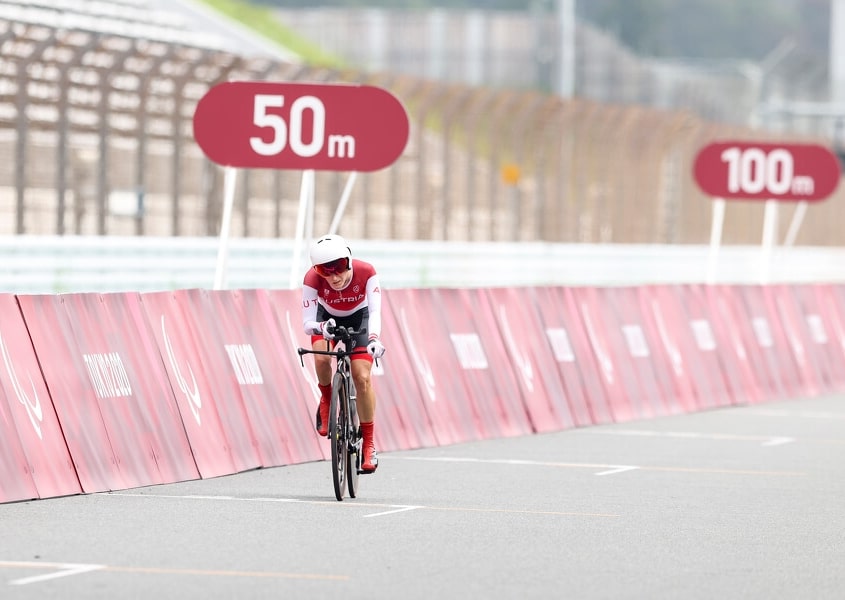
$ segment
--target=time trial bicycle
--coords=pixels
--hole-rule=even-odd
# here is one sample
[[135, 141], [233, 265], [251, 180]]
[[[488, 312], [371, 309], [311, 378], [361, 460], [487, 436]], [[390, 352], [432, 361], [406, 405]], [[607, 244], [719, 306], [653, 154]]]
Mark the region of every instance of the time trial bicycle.
[[342, 326], [337, 326], [328, 332], [335, 334], [334, 347], [330, 350], [315, 350], [308, 348], [297, 348], [303, 367], [305, 354], [316, 354], [334, 356], [336, 360], [336, 367], [333, 375], [328, 428], [328, 436], [331, 446], [332, 477], [336, 499], [342, 502], [347, 488], [351, 498], [357, 497], [359, 475], [361, 471], [362, 451], [362, 440], [356, 402], [356, 390], [351, 372], [351, 355], [367, 353], [365, 350], [352, 351], [355, 337], [361, 332]]

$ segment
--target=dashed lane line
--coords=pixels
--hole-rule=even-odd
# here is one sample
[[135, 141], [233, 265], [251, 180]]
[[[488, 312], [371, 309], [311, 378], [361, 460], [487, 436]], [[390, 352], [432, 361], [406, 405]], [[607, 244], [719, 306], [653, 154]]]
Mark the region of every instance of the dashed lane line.
[[680, 439], [729, 441], [742, 441], [759, 442], [763, 446], [775, 446], [795, 442], [795, 438], [784, 436], [764, 436], [729, 434], [676, 431], [665, 431], [634, 429], [601, 429], [589, 430], [578, 430], [578, 434], [595, 435], [649, 437], [658, 437]]
[[781, 409], [767, 408], [749, 408], [743, 412], [748, 415], [787, 418], [792, 419], [799, 418], [804, 419], [833, 420], [845, 420], [845, 413], [841, 412]]
[[804, 476], [805, 472], [762, 470], [714, 468], [704, 467], [647, 466], [641, 465], [624, 465], [589, 463], [579, 463], [514, 459], [483, 459], [471, 457], [437, 457], [415, 456], [391, 456], [389, 460], [423, 461], [442, 462], [492, 464], [548, 467], [557, 468], [586, 469], [599, 470], [595, 475], [605, 475], [635, 471], [650, 471], [709, 474], [731, 474], [747, 476], [776, 476], [789, 477]]
[[730, 434], [692, 432], [680, 431], [665, 431], [634, 429], [584, 429], [574, 432], [580, 435], [636, 436], [645, 437], [661, 437], [678, 439], [753, 442], [759, 442], [761, 446], [779, 446], [798, 442], [805, 443], [837, 445], [845, 445], [845, 439], [796, 438], [789, 436], [765, 436]]

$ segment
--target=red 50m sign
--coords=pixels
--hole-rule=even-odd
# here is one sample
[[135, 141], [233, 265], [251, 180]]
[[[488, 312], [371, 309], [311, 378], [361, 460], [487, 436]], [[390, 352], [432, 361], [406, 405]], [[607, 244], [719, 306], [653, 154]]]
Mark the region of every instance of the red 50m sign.
[[731, 199], [802, 201], [817, 201], [825, 199], [835, 191], [840, 179], [840, 168], [836, 156], [824, 146], [809, 144], [781, 144], [725, 141], [711, 144], [702, 149], [697, 156], [694, 165], [694, 177], [700, 188], [710, 196]]
[[409, 134], [408, 115], [399, 100], [385, 90], [372, 86], [339, 84], [278, 83], [241, 81], [218, 84], [209, 90], [198, 103], [193, 120], [195, 139], [208, 158], [221, 165], [244, 168], [306, 169], [345, 171], [373, 171], [389, 166], [403, 153]]

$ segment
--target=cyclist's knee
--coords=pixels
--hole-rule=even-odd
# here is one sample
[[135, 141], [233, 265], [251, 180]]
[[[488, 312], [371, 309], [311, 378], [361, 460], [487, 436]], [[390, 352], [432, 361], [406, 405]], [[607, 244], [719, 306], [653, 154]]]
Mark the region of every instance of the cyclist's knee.
[[368, 391], [371, 384], [371, 375], [369, 370], [365, 369], [358, 369], [353, 371], [353, 379], [359, 393]]
[[331, 372], [332, 366], [331, 357], [324, 355], [315, 355], [315, 369], [318, 373], [322, 373]]

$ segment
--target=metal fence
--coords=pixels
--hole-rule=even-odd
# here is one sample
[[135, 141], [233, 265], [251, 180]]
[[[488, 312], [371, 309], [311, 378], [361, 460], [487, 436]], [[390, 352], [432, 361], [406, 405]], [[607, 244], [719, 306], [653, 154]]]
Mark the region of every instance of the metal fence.
[[[0, 212], [0, 233], [198, 236], [218, 234], [222, 204], [222, 171], [203, 156], [192, 137], [192, 116], [197, 102], [212, 85], [227, 80], [358, 82], [387, 88], [405, 104], [411, 120], [411, 137], [405, 152], [391, 168], [358, 176], [340, 231], [355, 238], [416, 240], [653, 243], [704, 243], [709, 239], [711, 202], [697, 190], [691, 175], [693, 157], [703, 145], [718, 138], [761, 139], [762, 132], [706, 122], [692, 114], [561, 98], [543, 93], [473, 87], [384, 72], [334, 71], [264, 59], [246, 58], [219, 51], [94, 32], [9, 21], [0, 17]], [[298, 172], [249, 170], [239, 176], [232, 235], [247, 237], [293, 237], [301, 181]], [[796, 243], [835, 246], [845, 241], [840, 191], [836, 197], [810, 209]], [[764, 211], [759, 203], [743, 202], [728, 204], [723, 241], [728, 244], [760, 243]], [[315, 230], [327, 229], [345, 184], [346, 173], [319, 173], [316, 179]], [[782, 211], [781, 233], [785, 235], [791, 206]]]
[[[737, 61], [707, 68], [652, 58], [644, 59], [622, 45], [617, 38], [586, 22], [535, 6], [532, 11], [442, 9], [314, 8], [278, 8], [273, 11], [278, 20], [331, 55], [340, 57], [354, 67], [372, 71], [386, 71], [452, 83], [492, 87], [561, 91], [573, 87], [579, 97], [616, 104], [641, 104], [666, 108], [682, 106], [703, 117], [730, 123], [747, 123], [757, 100], [750, 63], [740, 69]], [[562, 21], [572, 19], [566, 27]]]

